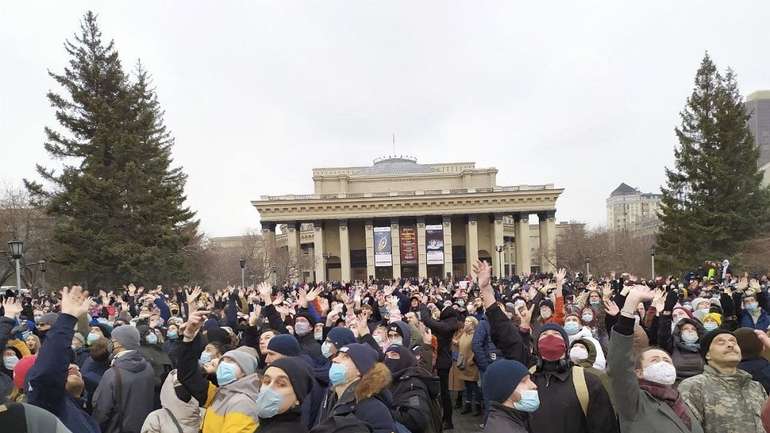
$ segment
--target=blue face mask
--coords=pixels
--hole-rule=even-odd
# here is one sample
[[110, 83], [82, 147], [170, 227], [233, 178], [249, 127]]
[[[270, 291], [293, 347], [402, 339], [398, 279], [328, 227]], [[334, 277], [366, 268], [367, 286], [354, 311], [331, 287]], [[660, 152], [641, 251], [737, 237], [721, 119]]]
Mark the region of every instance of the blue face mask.
[[750, 302], [745, 304], [745, 308], [750, 311], [753, 312], [757, 310], [758, 308], [758, 303], [752, 302]]
[[528, 390], [523, 392], [520, 400], [514, 403], [514, 408], [517, 410], [530, 413], [535, 411], [539, 408], [540, 404], [539, 397], [537, 390]]
[[100, 338], [100, 335], [96, 333], [92, 332], [90, 332], [87, 337], [87, 341], [88, 345], [91, 345]]
[[570, 335], [574, 335], [580, 331], [581, 327], [577, 322], [571, 321], [570, 322], [566, 322], [564, 326], [564, 330]]
[[333, 355], [332, 350], [331, 352], [332, 347], [332, 343], [331, 343], [327, 341], [321, 345], [321, 352], [324, 357], [328, 359], [329, 358]]
[[236, 370], [236, 366], [227, 362], [220, 362], [217, 368], [216, 372], [217, 382], [219, 386], [226, 385], [233, 382], [237, 379]]
[[167, 338], [170, 340], [175, 340], [178, 338], [178, 334], [177, 331], [168, 331], [167, 334]]
[[704, 325], [704, 329], [707, 331], [712, 331], [718, 328], [718, 325], [714, 322], [706, 322]]
[[256, 404], [256, 409], [258, 417], [264, 419], [273, 417], [278, 414], [284, 398], [279, 394], [268, 387], [266, 388], [262, 388], [257, 397], [255, 402]]
[[207, 363], [211, 361], [211, 355], [209, 352], [205, 352], [205, 351], [201, 353], [199, 360], [200, 363], [203, 364]]
[[339, 385], [345, 382], [347, 374], [347, 369], [345, 365], [338, 363], [332, 363], [332, 364], [329, 370], [329, 378], [331, 382], [334, 386]]
[[157, 334], [151, 333], [146, 336], [146, 341], [147, 343], [152, 345], [157, 344], [158, 340]]

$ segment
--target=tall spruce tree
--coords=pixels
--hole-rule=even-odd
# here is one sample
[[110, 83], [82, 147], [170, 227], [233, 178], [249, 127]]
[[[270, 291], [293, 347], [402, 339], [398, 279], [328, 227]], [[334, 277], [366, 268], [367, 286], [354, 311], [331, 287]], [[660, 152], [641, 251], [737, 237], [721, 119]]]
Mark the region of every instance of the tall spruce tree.
[[53, 187], [47, 190], [41, 182], [25, 181], [30, 192], [41, 200], [49, 214], [56, 217], [54, 259], [66, 267], [74, 278], [90, 286], [109, 287], [129, 281], [168, 283], [182, 278], [186, 269], [185, 249], [196, 235], [197, 227], [193, 212], [184, 206], [185, 197], [183, 193], [186, 177], [180, 168], [171, 168], [170, 150], [174, 140], [163, 124], [162, 113], [154, 91], [149, 87], [147, 73], [139, 67], [134, 81], [124, 72], [113, 42], [104, 43], [94, 15], [90, 10], [82, 19], [80, 33], [73, 42], [67, 41], [64, 46], [71, 59], [63, 74], [48, 73], [67, 92], [66, 97], [50, 91], [47, 96], [56, 113], [56, 117], [64, 133], [47, 127], [45, 148], [54, 159], [63, 161], [60, 172], [37, 165], [38, 174]]
[[762, 176], [757, 164], [759, 153], [747, 125], [748, 116], [733, 73], [729, 68], [723, 76], [706, 53], [696, 74], [694, 88], [681, 115], [681, 126], [675, 129], [679, 144], [675, 151], [675, 165], [673, 169], [666, 168], [667, 185], [662, 189], [663, 195], [660, 213], [661, 227], [657, 241], [663, 264], [673, 271], [689, 270], [706, 260], [733, 258], [740, 250], [742, 243], [753, 238], [770, 220], [770, 190], [761, 186]]

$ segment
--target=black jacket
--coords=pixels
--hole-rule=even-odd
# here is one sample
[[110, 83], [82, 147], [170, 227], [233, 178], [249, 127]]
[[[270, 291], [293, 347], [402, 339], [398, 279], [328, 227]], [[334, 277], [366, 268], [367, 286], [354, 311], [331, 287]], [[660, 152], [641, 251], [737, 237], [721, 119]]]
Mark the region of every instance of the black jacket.
[[496, 402], [490, 402], [490, 410], [483, 431], [486, 433], [529, 433], [527, 414], [504, 406]]
[[[332, 386], [328, 390], [319, 410], [318, 424], [322, 423], [330, 417], [352, 415], [369, 425], [375, 433], [392, 433], [394, 429], [393, 419], [389, 407], [391, 403], [391, 393], [386, 389], [390, 373], [383, 365], [384, 373], [375, 375], [366, 375], [361, 379], [351, 384], [338, 399]], [[357, 394], [364, 388], [368, 390], [367, 394], [372, 395], [365, 398]]]
[[765, 358], [759, 357], [760, 358], [746, 359], [739, 363], [738, 368], [751, 374], [753, 379], [761, 384], [764, 388], [766, 392], [770, 393], [770, 361], [766, 360]]
[[303, 424], [300, 412], [295, 409], [291, 409], [288, 411], [270, 418], [260, 419], [259, 424], [258, 433], [307, 433], [308, 431], [307, 427]]
[[433, 410], [432, 406], [436, 404], [438, 400], [440, 389], [439, 379], [423, 368], [419, 367], [410, 367], [393, 374], [393, 382], [391, 386], [392, 398], [392, 413], [395, 421], [399, 422], [409, 429], [411, 433], [441, 433], [434, 425]]
[[452, 365], [451, 349], [453, 336], [458, 329], [463, 325], [458, 321], [456, 311], [450, 307], [446, 307], [442, 311], [438, 321], [432, 319], [431, 315], [426, 306], [421, 307], [420, 315], [423, 322], [432, 332], [437, 337], [437, 350], [436, 369], [450, 369]]
[[529, 331], [522, 330], [512, 322], [500, 308], [498, 304], [494, 304], [486, 310], [486, 315], [490, 330], [490, 337], [497, 350], [499, 350], [504, 358], [518, 361], [525, 365], [529, 365], [530, 351], [530, 340]]

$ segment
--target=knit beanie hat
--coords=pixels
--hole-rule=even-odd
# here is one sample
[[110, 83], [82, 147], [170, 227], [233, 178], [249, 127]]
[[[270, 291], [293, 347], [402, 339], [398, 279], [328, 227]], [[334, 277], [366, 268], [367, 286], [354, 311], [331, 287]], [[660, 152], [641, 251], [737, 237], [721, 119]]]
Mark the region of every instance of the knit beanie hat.
[[549, 299], [544, 299], [539, 303], [538, 308], [540, 308], [544, 306], [546, 306], [551, 309], [552, 312], [555, 310], [553, 302]]
[[726, 334], [735, 335], [730, 331], [722, 328], [718, 328], [705, 334], [701, 339], [700, 346], [700, 352], [701, 356], [705, 359], [707, 353], [709, 352], [711, 344], [714, 338], [721, 334]]
[[305, 361], [296, 357], [286, 357], [275, 361], [267, 368], [274, 367], [281, 369], [288, 376], [297, 399], [302, 402], [308, 395], [313, 386], [313, 378]]
[[343, 346], [339, 351], [348, 355], [352, 360], [359, 372], [362, 376], [368, 372], [375, 364], [378, 360], [379, 356], [377, 351], [367, 344], [356, 343]]
[[255, 373], [258, 367], [258, 363], [257, 358], [244, 351], [238, 350], [230, 350], [223, 355], [223, 358], [228, 358], [236, 362], [245, 375], [249, 375]]
[[267, 349], [276, 352], [285, 356], [299, 356], [301, 351], [299, 344], [293, 336], [286, 334], [280, 334], [282, 335], [277, 335], [270, 339], [268, 343]]
[[514, 390], [523, 379], [530, 374], [526, 366], [519, 362], [514, 360], [503, 359], [496, 361], [489, 365], [484, 375], [484, 386], [483, 391], [487, 399], [498, 403], [502, 403], [510, 397]]
[[223, 345], [226, 345], [230, 344], [230, 337], [228, 333], [223, 329], [217, 326], [218, 327], [213, 327], [208, 329], [206, 333], [206, 337], [208, 342], [217, 342]]
[[763, 349], [763, 346], [761, 342], [754, 332], [753, 328], [742, 327], [733, 332], [741, 351], [743, 360], [758, 358], [760, 357]]
[[722, 315], [718, 313], [708, 313], [710, 314], [706, 314], [703, 318], [703, 323], [704, 323], [709, 320], [712, 321], [716, 322], [718, 326], [721, 326], [722, 320]]
[[327, 336], [327, 341], [331, 342], [336, 348], [340, 348], [346, 345], [351, 344], [356, 342], [356, 337], [350, 329], [342, 327], [333, 327], [329, 332]]
[[136, 327], [128, 325], [122, 325], [112, 330], [111, 339], [116, 341], [127, 350], [135, 350], [139, 349], [140, 343], [140, 336], [139, 331]]
[[58, 318], [58, 313], [48, 313], [43, 315], [37, 320], [37, 324], [40, 325], [51, 325], [51, 326], [55, 323]]

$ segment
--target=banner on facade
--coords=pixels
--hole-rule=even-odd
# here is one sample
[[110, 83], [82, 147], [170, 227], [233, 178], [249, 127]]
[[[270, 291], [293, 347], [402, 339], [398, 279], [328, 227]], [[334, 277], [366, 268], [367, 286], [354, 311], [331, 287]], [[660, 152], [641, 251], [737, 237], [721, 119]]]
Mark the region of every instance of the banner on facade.
[[426, 263], [430, 265], [433, 264], [444, 264], [444, 253], [443, 226], [440, 224], [436, 225], [426, 225]]
[[374, 227], [373, 231], [374, 237], [374, 242], [375, 266], [392, 266], [392, 248], [391, 231], [390, 227]]
[[417, 256], [418, 252], [416, 234], [416, 228], [413, 226], [400, 226], [400, 250], [401, 264], [412, 265], [418, 263], [418, 258]]

